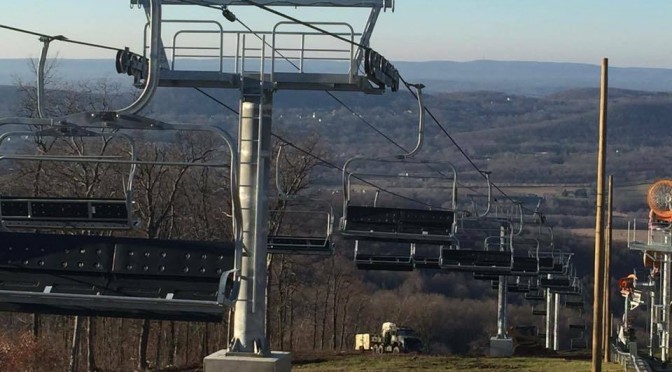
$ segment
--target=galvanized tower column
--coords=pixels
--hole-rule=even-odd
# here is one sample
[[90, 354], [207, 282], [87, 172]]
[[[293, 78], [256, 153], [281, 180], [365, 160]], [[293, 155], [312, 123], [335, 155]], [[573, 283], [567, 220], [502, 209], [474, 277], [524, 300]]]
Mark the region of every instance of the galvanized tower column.
[[[508, 293], [507, 280], [507, 276], [499, 276], [498, 295], [498, 300], [497, 339], [505, 339], [507, 335], [507, 297]], [[500, 250], [507, 250], [507, 241], [506, 237], [508, 232], [506, 226], [502, 225], [500, 228]]]
[[[498, 293], [497, 333], [496, 336], [490, 338], [490, 356], [499, 356], [510, 357], [513, 353], [513, 344], [512, 339], [507, 336], [507, 299], [508, 291], [507, 282], [508, 276], [499, 276]], [[500, 249], [503, 251], [507, 249], [511, 239], [510, 232], [504, 224], [500, 228]]]
[[508, 276], [499, 276], [498, 297], [498, 308], [497, 331], [497, 338], [503, 339], [507, 337], [507, 304], [508, 306], [507, 296], [508, 292], [507, 283]]
[[553, 313], [552, 311], [553, 307], [553, 295], [548, 287], [546, 290], [546, 306], [545, 327], [546, 335], [545, 340], [545, 344], [546, 348], [550, 350], [552, 347], [551, 343], [552, 339], [551, 338], [553, 330], [551, 326], [552, 321], [551, 320]]
[[653, 357], [655, 353], [656, 346], [655, 345], [655, 336], [657, 331], [656, 328], [656, 303], [655, 290], [650, 292], [649, 297], [649, 356]]
[[242, 278], [239, 301], [235, 304], [233, 341], [230, 350], [234, 352], [242, 352], [266, 355], [270, 352], [265, 333], [266, 303], [265, 299], [267, 274], [266, 267], [268, 224], [267, 190], [271, 151], [272, 93], [260, 87], [261, 92], [256, 93], [244, 92], [240, 105], [239, 140], [240, 166], [240, 184], [239, 191], [243, 222], [243, 244], [245, 253], [242, 260]]
[[670, 258], [670, 254], [666, 253], [663, 256], [662, 272], [661, 276], [662, 292], [661, 298], [662, 310], [661, 316], [662, 327], [662, 331], [660, 343], [661, 347], [661, 360], [665, 361], [669, 360], [669, 342], [670, 302], [670, 279], [671, 273]]
[[553, 350], [559, 350], [559, 320], [560, 298], [560, 293], [553, 293], [554, 300], [553, 331]]

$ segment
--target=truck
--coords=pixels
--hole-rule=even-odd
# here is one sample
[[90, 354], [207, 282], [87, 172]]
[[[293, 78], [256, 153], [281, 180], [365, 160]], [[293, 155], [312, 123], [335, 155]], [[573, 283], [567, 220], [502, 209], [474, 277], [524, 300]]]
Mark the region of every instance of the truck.
[[394, 323], [390, 322], [386, 322], [382, 324], [381, 334], [376, 334], [364, 333], [355, 335], [355, 349], [362, 352], [367, 351], [371, 351], [375, 353], [400, 353], [421, 352], [423, 347], [421, 340], [417, 337], [415, 333], [411, 328], [403, 327], [399, 327]]

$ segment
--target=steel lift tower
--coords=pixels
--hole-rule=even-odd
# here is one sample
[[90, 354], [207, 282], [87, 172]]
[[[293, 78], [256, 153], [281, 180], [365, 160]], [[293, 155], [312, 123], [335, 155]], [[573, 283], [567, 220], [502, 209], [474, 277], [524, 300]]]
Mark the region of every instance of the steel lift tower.
[[[135, 0], [131, 0], [131, 5], [143, 5], [148, 15], [144, 50], [141, 55], [122, 50], [117, 56], [117, 71], [134, 76], [135, 84], [145, 90], [166, 87], [238, 89], [241, 93], [238, 143], [240, 184], [239, 189], [243, 226], [243, 248], [239, 297], [235, 304], [233, 338], [228, 349], [206, 357], [204, 364], [205, 371], [235, 370], [239, 371], [290, 370], [289, 354], [271, 353], [265, 332], [268, 222], [267, 187], [270, 170], [272, 109], [273, 93], [280, 90], [342, 91], [381, 94], [388, 88], [396, 92], [399, 86], [399, 73], [387, 60], [367, 47], [380, 13], [394, 8], [394, 0]], [[233, 31], [236, 20], [234, 13], [237, 6], [257, 6], [262, 13], [268, 6], [291, 7], [356, 8], [371, 9], [363, 30], [357, 32], [350, 24], [341, 21], [312, 23], [313, 28], [292, 20], [283, 20], [263, 31]], [[221, 9], [223, 15], [212, 21], [177, 19], [161, 19], [161, 8], [165, 6], [207, 6]], [[203, 63], [198, 70], [189, 67], [196, 59]], [[203, 64], [210, 64], [211, 68], [202, 68]], [[220, 12], [213, 12], [213, 19]]]

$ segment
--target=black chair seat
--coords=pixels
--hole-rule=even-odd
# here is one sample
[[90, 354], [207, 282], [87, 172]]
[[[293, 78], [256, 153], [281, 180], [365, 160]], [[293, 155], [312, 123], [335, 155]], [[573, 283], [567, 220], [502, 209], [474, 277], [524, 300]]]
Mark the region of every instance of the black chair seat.
[[553, 278], [542, 278], [544, 277], [540, 278], [540, 286], [546, 288], [558, 288], [567, 287], [571, 286], [571, 279], [567, 277]]
[[499, 275], [490, 273], [485, 273], [475, 272], [473, 275], [475, 280], [485, 280], [492, 281], [499, 280]]
[[126, 199], [84, 199], [49, 197], [32, 197], [28, 198], [20, 197], [0, 197], [0, 220], [8, 227], [80, 228], [130, 228], [132, 223]]
[[223, 315], [222, 306], [216, 303], [222, 275], [233, 268], [234, 247], [232, 242], [171, 241], [100, 236], [88, 236], [0, 232], [0, 310], [72, 315], [92, 315], [173, 320], [219, 321]]
[[359, 206], [347, 206], [347, 218], [342, 225], [341, 233], [346, 238], [362, 240], [421, 243], [428, 244], [444, 244], [452, 240], [453, 226], [455, 217], [453, 211], [422, 210], [414, 209], [369, 207]]
[[441, 250], [441, 266], [444, 270], [455, 271], [465, 271], [483, 273], [510, 273], [512, 262], [511, 253], [504, 251], [491, 251], [477, 250], [455, 249], [446, 247]]
[[583, 309], [584, 307], [584, 302], [566, 301], [565, 303], [565, 307], [571, 309]]
[[514, 256], [511, 270], [514, 275], [531, 276], [537, 275], [539, 272], [539, 260], [535, 257], [528, 257]]

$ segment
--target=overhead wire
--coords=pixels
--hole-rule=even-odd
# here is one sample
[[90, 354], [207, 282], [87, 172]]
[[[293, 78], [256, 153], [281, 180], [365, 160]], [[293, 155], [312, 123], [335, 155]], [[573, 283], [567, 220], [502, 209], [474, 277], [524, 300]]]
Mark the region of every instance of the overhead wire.
[[11, 26], [0, 24], [0, 28], [31, 35], [46, 38], [53, 40], [58, 41], [97, 48], [116, 51], [123, 49], [124, 48], [118, 48], [105, 45], [87, 42], [68, 38], [62, 35], [57, 35], [55, 36], [27, 30]]
[[[361, 48], [368, 50], [372, 48], [348, 39], [324, 29], [293, 17], [251, 0], [241, 0], [276, 15], [312, 29], [324, 34]], [[109, 50], [117, 51], [122, 49], [101, 44], [92, 43], [68, 38], [62, 35], [58, 35], [54, 36], [6, 25], [0, 24], [0, 28], [31, 35], [74, 44]], [[425, 110], [427, 113], [456, 148], [476, 171], [483, 175], [483, 171], [478, 166], [439, 121], [429, 108], [425, 106]], [[405, 148], [392, 139], [370, 123], [330, 92], [324, 91], [369, 127], [391, 143], [406, 152]], [[184, 2], [206, 7], [213, 9], [221, 9], [215, 4], [209, 3], [205, 1], [191, 0], [181, 0]], [[492, 186], [507, 199], [512, 202], [517, 202], [502, 190], [497, 184], [491, 182]], [[417, 95], [412, 90], [409, 83], [400, 75], [398, 76], [409, 92], [417, 99]], [[201, 93], [211, 99], [218, 101], [200, 88], [193, 88]], [[236, 19], [240, 24], [258, 37], [260, 37], [240, 20]], [[218, 102], [224, 107], [233, 112], [238, 112], [222, 102]], [[282, 55], [280, 56], [286, 60], [295, 67], [298, 68], [298, 66]], [[528, 208], [524, 207], [526, 210], [534, 212]]]
[[[252, 1], [246, 1], [249, 3], [284, 18], [313, 29], [321, 33], [323, 33], [364, 49], [372, 49], [368, 47], [353, 41], [319, 27], [310, 24]], [[323, 91], [366, 125], [385, 139], [390, 143], [401, 150], [408, 153], [407, 149], [368, 121], [360, 114], [354, 110], [330, 91]], [[244, 22], [236, 16], [235, 20], [249, 32], [264, 42], [265, 45], [271, 48], [273, 53], [278, 55], [300, 72], [301, 68], [289, 58], [284, 55], [267, 42], [256, 32]], [[220, 6], [206, 1], [194, 0], [181, 0], [184, 2], [217, 10], [226, 9], [226, 6]], [[479, 194], [484, 195], [481, 191], [458, 182], [458, 185]], [[440, 174], [443, 175], [440, 171], [434, 170]], [[201, 93], [206, 94], [204, 91], [199, 90]], [[437, 123], [439, 122], [430, 114]], [[227, 105], [223, 106], [231, 110]], [[417, 94], [413, 96], [417, 99]], [[404, 81], [407, 87], [409, 85]]]
[[[121, 48], [113, 47], [106, 45], [82, 41], [68, 38], [62, 35], [50, 35], [6, 25], [0, 24], [0, 28], [31, 35], [41, 37], [73, 44], [115, 51], [121, 50]], [[369, 47], [345, 38], [339, 35], [295, 18], [250, 0], [242, 0], [269, 12], [284, 18], [313, 29], [319, 32], [349, 43], [364, 49], [370, 49]], [[383, 132], [368, 121], [362, 116], [329, 91], [324, 91], [331, 97], [366, 125], [384, 138], [389, 142], [403, 151], [407, 151], [404, 147]], [[476, 169], [480, 172], [480, 170], [441, 125], [429, 109], [425, 108], [428, 113], [455, 145]], [[239, 112], [197, 87], [194, 89], [232, 112], [237, 114]], [[209, 3], [205, 1], [191, 0], [181, 0], [185, 2], [214, 9], [221, 9], [215, 4]], [[278, 53], [281, 57], [298, 69], [300, 69], [296, 64], [276, 50], [273, 53]], [[249, 31], [259, 37], [252, 29], [239, 19], [235, 20]], [[321, 159], [315, 158], [337, 169], [343, 169]], [[402, 81], [415, 97], [415, 93], [411, 91], [409, 85], [402, 77]], [[394, 195], [394, 193], [387, 190], [380, 190]], [[413, 199], [410, 200], [423, 204], [426, 204]], [[504, 194], [502, 190], [497, 187], [500, 192]]]
[[[0, 24], [0, 28], [7, 29], [13, 31], [65, 42], [111, 50], [117, 51], [122, 49], [99, 44], [92, 43], [69, 39], [61, 35], [53, 36], [37, 32], [14, 27]], [[273, 136], [295, 149], [311, 157], [332, 168], [342, 171], [344, 169], [306, 150], [301, 148], [290, 141], [276, 134], [272, 133]], [[386, 189], [368, 181], [355, 176], [353, 177], [381, 191], [409, 201], [433, 208], [433, 206], [427, 203], [411, 198], [402, 195]], [[239, 111], [226, 104], [220, 100], [204, 91], [200, 88], [194, 86], [194, 89], [218, 104], [235, 114], [239, 116]], [[181, 0], [190, 3], [197, 3], [192, 0]], [[205, 4], [195, 4], [214, 8], [214, 6], [209, 6]], [[249, 29], [245, 24], [239, 21], [245, 27]]]
[[[331, 162], [300, 147], [289, 140], [273, 132], [270, 134], [277, 139], [307, 156], [309, 156], [331, 168], [338, 170], [342, 172], [345, 170], [341, 167]], [[430, 204], [400, 194], [389, 190], [355, 175], [351, 176], [364, 183], [381, 191], [399, 198], [415, 203], [427, 206], [433, 209], [440, 209], [442, 208], [437, 208]], [[200, 92], [215, 102], [236, 114], [239, 114], [239, 112], [215, 97], [199, 89], [196, 90]]]

